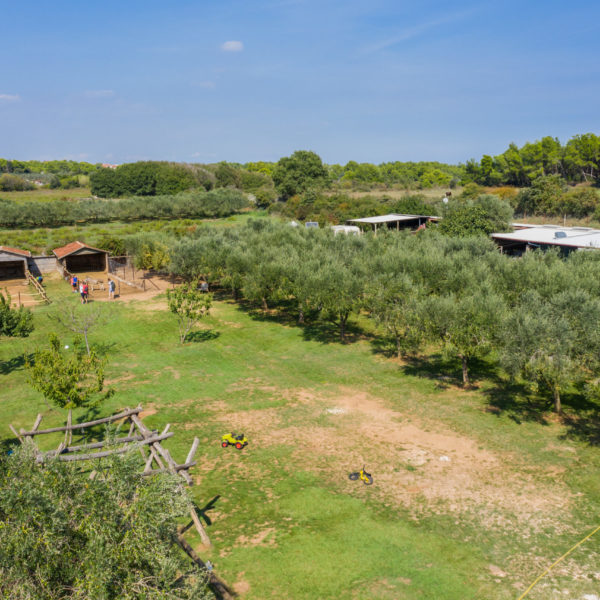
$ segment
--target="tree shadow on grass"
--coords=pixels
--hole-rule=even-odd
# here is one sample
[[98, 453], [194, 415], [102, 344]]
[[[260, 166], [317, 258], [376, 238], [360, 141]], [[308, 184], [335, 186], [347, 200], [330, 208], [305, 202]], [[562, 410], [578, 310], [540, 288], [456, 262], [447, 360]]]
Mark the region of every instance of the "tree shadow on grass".
[[548, 410], [550, 406], [547, 399], [532, 394], [530, 389], [522, 382], [504, 378], [497, 374], [490, 378], [492, 384], [484, 389], [483, 393], [488, 402], [487, 412], [498, 416], [505, 415], [519, 425], [524, 421], [535, 422], [541, 425], [548, 425]]
[[[426, 356], [407, 356], [403, 358], [404, 364], [400, 367], [403, 373], [411, 376], [429, 379], [435, 382], [436, 387], [440, 389], [447, 389], [451, 386], [458, 387], [462, 387], [462, 376], [460, 366], [457, 361], [444, 359], [441, 354], [438, 353]], [[471, 365], [470, 373], [474, 380], [477, 373], [474, 365]], [[379, 351], [384, 355], [387, 351], [382, 347]]]
[[[237, 304], [238, 308], [247, 314], [254, 320], [288, 326], [301, 328], [303, 337], [306, 341], [317, 341], [324, 344], [341, 343], [339, 324], [319, 318], [319, 311], [315, 310], [306, 311], [304, 315], [304, 322], [300, 323], [298, 319], [297, 303], [290, 301], [279, 302], [277, 306], [265, 310], [247, 301], [239, 301]], [[346, 327], [344, 344], [351, 344], [363, 339], [369, 335], [357, 322], [349, 321]]]
[[525, 422], [534, 422], [544, 426], [560, 420], [567, 429], [560, 439], [574, 439], [593, 445], [600, 445], [600, 407], [584, 395], [581, 390], [574, 388], [562, 393], [561, 398], [564, 413], [560, 416], [553, 411], [553, 402], [550, 392], [534, 393], [526, 383], [508, 378], [499, 372], [490, 377], [491, 385], [482, 390], [489, 403], [487, 411], [499, 416], [504, 414], [518, 424]]
[[[220, 494], [211, 499], [207, 504], [200, 508], [196, 503], [197, 502], [192, 502], [193, 506], [200, 518], [204, 521], [207, 526], [212, 526], [212, 521], [207, 512], [216, 508], [216, 504], [220, 498]], [[180, 534], [184, 533], [193, 527], [193, 521], [191, 521], [181, 528]]]
[[11, 454], [20, 446], [20, 444], [17, 438], [8, 438], [0, 440], [0, 455], [5, 456]]
[[117, 345], [115, 342], [100, 342], [91, 344], [91, 349], [95, 351], [99, 357], [108, 357]]
[[567, 429], [562, 439], [568, 440], [572, 439], [582, 441], [591, 445], [596, 446], [600, 446], [600, 410], [596, 407], [583, 413], [571, 414], [571, 413], [564, 415], [563, 422]]
[[199, 330], [190, 332], [186, 337], [186, 342], [192, 342], [197, 343], [204, 342], [216, 339], [221, 336], [220, 332], [211, 329], [209, 330]]
[[5, 361], [0, 361], [0, 374], [7, 375], [24, 367], [27, 361], [33, 361], [33, 353], [23, 354], [15, 356]]
[[301, 325], [303, 338], [310, 341], [316, 341], [325, 344], [337, 343], [350, 344], [356, 343], [367, 335], [363, 329], [359, 325], [354, 322], [347, 323], [343, 343], [340, 336], [340, 328], [338, 324], [328, 321], [315, 319], [307, 322]]

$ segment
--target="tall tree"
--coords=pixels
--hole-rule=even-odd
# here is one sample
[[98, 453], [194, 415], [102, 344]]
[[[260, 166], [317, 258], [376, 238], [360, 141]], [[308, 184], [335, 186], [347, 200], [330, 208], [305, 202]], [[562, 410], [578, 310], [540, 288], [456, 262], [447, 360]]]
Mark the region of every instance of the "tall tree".
[[285, 199], [305, 191], [312, 188], [319, 188], [326, 184], [328, 175], [327, 169], [323, 164], [321, 159], [315, 152], [302, 150], [294, 152], [290, 157], [284, 157], [279, 160], [273, 172], [273, 179], [276, 188], [280, 195]]

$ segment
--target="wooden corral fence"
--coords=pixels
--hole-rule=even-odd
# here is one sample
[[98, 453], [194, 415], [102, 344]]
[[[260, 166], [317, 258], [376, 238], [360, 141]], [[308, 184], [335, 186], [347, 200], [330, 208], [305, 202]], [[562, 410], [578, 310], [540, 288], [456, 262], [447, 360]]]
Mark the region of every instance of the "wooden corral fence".
[[[184, 463], [178, 464], [173, 458], [168, 450], [162, 446], [161, 442], [174, 436], [168, 423], [162, 432], [147, 428], [141, 419], [142, 405], [132, 409], [126, 408], [117, 414], [83, 423], [72, 423], [72, 410], [68, 410], [66, 426], [39, 429], [43, 416], [38, 414], [32, 429], [28, 431], [22, 428], [18, 432], [12, 424], [8, 426], [21, 444], [34, 446], [37, 462], [42, 463], [49, 458], [67, 462], [78, 461], [89, 461], [127, 452], [133, 449], [139, 450], [144, 461], [143, 476], [148, 476], [164, 472], [168, 472], [178, 476], [189, 485], [193, 485], [193, 479], [187, 471], [196, 464], [194, 457], [199, 445], [199, 439], [195, 436]], [[73, 432], [78, 431], [83, 435], [85, 431], [98, 425], [118, 422], [122, 421], [124, 425], [129, 424], [128, 435], [97, 442], [72, 445]], [[197, 565], [201, 567], [208, 575], [208, 584], [217, 598], [225, 600], [235, 597], [235, 593], [206, 566], [183, 536], [183, 532], [190, 527], [183, 528], [178, 536], [179, 545]], [[64, 432], [64, 438], [55, 450], [41, 451], [35, 443], [35, 436]], [[192, 522], [206, 547], [211, 545], [210, 539], [198, 516], [194, 505], [190, 501], [189, 510]], [[96, 476], [95, 470], [90, 473], [90, 479]]]
[[41, 302], [46, 302], [44, 303], [50, 304], [51, 302], [47, 295], [46, 291], [39, 281], [36, 279], [28, 269], [26, 269], [26, 277], [29, 284], [33, 286], [42, 299]]

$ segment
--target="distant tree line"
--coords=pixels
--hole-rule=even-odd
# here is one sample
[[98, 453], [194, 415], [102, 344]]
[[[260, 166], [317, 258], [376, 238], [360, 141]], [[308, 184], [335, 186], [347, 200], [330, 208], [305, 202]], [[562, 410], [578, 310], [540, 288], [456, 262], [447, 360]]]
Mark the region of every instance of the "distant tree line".
[[[178, 240], [162, 238], [158, 247], [164, 267], [187, 280], [201, 279], [230, 290], [234, 297], [266, 310], [274, 308], [293, 314], [299, 322], [329, 323], [336, 327], [341, 341], [347, 338], [350, 324], [359, 315], [370, 316], [378, 327], [376, 335], [398, 354], [416, 354], [423, 348], [438, 347], [445, 359], [457, 362], [464, 384], [469, 386], [474, 362], [483, 358], [502, 366], [507, 377], [519, 377], [537, 398], [546, 396], [560, 413], [565, 392], [575, 391], [598, 397], [600, 368], [600, 252], [575, 253], [563, 260], [557, 253], [532, 252], [518, 260], [500, 254], [487, 236], [458, 237], [428, 230], [414, 234], [380, 232], [377, 236], [335, 236], [328, 230], [314, 230], [277, 224], [264, 220], [252, 220], [242, 227], [224, 228], [202, 228]], [[137, 247], [152, 256], [152, 239], [147, 239]]]
[[496, 156], [484, 155], [480, 161], [470, 160], [465, 164], [465, 179], [487, 186], [508, 185], [520, 187], [530, 186], [538, 177], [550, 175], [560, 175], [567, 183], [596, 182], [600, 172], [600, 137], [592, 133], [588, 133], [581, 135], [575, 135], [563, 146], [558, 139], [548, 136], [534, 142], [529, 142], [520, 147], [512, 142], [505, 152]]
[[80, 162], [69, 160], [58, 160], [46, 161], [32, 160], [28, 161], [14, 160], [0, 158], [0, 173], [27, 174], [52, 174], [60, 176], [75, 175], [88, 175], [97, 169], [99, 165], [86, 162]]
[[148, 198], [136, 197], [119, 200], [86, 199], [71, 201], [60, 200], [45, 202], [31, 202], [23, 203], [7, 200], [0, 200], [0, 228], [11, 228], [53, 227], [83, 223], [98, 223], [114, 221], [132, 221], [146, 219], [219, 218], [236, 213], [249, 206], [247, 199], [240, 191], [231, 189], [219, 189], [219, 190], [187, 192], [173, 195]]
[[100, 168], [90, 176], [92, 194], [103, 198], [118, 198], [130, 196], [150, 196], [175, 194], [185, 191], [197, 189], [210, 190], [214, 188], [231, 188], [253, 193], [258, 204], [267, 203], [275, 198], [272, 180], [266, 175], [246, 170], [238, 166], [225, 163], [219, 163], [215, 165], [206, 165], [149, 161], [124, 164], [116, 168]]

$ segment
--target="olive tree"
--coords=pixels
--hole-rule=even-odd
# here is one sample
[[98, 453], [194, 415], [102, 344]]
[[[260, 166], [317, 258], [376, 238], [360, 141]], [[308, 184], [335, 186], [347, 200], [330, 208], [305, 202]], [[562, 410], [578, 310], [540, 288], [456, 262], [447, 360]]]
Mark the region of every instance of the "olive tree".
[[91, 479], [88, 473], [82, 473], [78, 464], [50, 459], [39, 465], [31, 449], [24, 447], [0, 458], [0, 598], [20, 600], [202, 600], [213, 596], [206, 591], [206, 573], [192, 565], [177, 545], [177, 526], [188, 513], [189, 500], [176, 475], [164, 473], [150, 477], [141, 476], [143, 465], [136, 453], [105, 458], [99, 475]]
[[470, 385], [468, 366], [470, 361], [474, 358], [484, 356], [492, 350], [494, 340], [499, 329], [504, 309], [504, 303], [501, 297], [484, 287], [478, 290], [471, 289], [463, 296], [450, 295], [430, 298], [427, 303], [426, 309], [428, 330], [433, 337], [438, 339], [442, 342], [444, 351], [450, 356], [454, 356], [460, 359], [462, 368], [462, 379], [464, 385]]
[[596, 368], [600, 349], [600, 302], [583, 290], [568, 290], [559, 293], [550, 298], [544, 298], [534, 290], [525, 294], [520, 305], [509, 315], [504, 324], [502, 363], [512, 375], [520, 375], [530, 382], [534, 389], [548, 390], [552, 396], [555, 412], [562, 413], [561, 393], [570, 386], [587, 378], [591, 370]]

